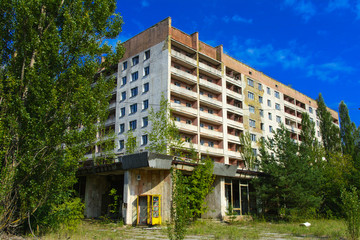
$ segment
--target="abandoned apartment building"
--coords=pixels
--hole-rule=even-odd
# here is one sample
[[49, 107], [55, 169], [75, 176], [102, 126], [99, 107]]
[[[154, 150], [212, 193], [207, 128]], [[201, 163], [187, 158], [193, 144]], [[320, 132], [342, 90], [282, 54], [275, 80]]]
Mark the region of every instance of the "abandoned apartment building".
[[[110, 114], [105, 124], [107, 130], [116, 133], [115, 163], [102, 165], [86, 164], [78, 170], [80, 192], [85, 200], [85, 216], [89, 218], [99, 217], [107, 213], [108, 195], [110, 189], [114, 187], [121, 196], [120, 210], [125, 224], [157, 224], [168, 221], [170, 217], [171, 180], [170, 167], [186, 171], [192, 172], [194, 164], [180, 158], [147, 152], [145, 148], [149, 143], [145, 130], [151, 129], [151, 122], [147, 119], [151, 106], [155, 111], [159, 109], [161, 94], [166, 97], [170, 105], [176, 125], [185, 143], [185, 147], [194, 147], [201, 157], [209, 156], [214, 162], [214, 189], [207, 198], [209, 211], [201, 217], [208, 218], [224, 218], [229, 204], [233, 206], [234, 211], [241, 216], [256, 210], [256, 200], [252, 194], [253, 190], [249, 181], [258, 175], [257, 171], [246, 167], [239, 151], [240, 147], [239, 135], [245, 131], [250, 131], [253, 151], [257, 155], [257, 140], [263, 137], [272, 136], [274, 130], [282, 123], [289, 129], [294, 140], [300, 141], [301, 117], [303, 112], [307, 112], [315, 123], [317, 135], [320, 141], [319, 121], [316, 115], [317, 104], [315, 100], [271, 78], [224, 53], [222, 45], [213, 48], [200, 40], [197, 32], [189, 35], [171, 26], [171, 18], [167, 18], [123, 43], [126, 51], [113, 74], [117, 82], [109, 107]], [[125, 134], [130, 128], [140, 143], [139, 152], [135, 154], [125, 155]], [[90, 163], [94, 156], [101, 154], [101, 147], [95, 146], [92, 153], [85, 156]], [[338, 117], [336, 112], [330, 109], [334, 123], [338, 125]]]

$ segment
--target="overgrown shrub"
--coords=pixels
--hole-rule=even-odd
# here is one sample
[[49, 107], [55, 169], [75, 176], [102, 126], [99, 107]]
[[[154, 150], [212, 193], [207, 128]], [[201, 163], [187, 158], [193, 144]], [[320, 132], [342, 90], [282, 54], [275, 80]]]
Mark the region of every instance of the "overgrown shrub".
[[350, 239], [354, 240], [359, 239], [360, 235], [360, 203], [359, 194], [358, 190], [354, 187], [351, 187], [350, 191], [346, 191], [344, 188], [342, 191], [341, 197], [343, 205], [343, 211], [345, 215], [346, 225], [347, 223], [347, 228]]

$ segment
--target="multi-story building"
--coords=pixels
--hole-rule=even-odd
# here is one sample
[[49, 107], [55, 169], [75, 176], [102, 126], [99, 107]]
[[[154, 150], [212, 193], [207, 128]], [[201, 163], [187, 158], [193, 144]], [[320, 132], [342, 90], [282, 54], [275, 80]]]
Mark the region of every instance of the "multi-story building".
[[[189, 35], [171, 26], [171, 18], [167, 18], [123, 43], [126, 50], [124, 57], [119, 61], [116, 74], [117, 84], [110, 107], [111, 114], [105, 125], [110, 129], [114, 129], [116, 136], [116, 146], [115, 153], [121, 155], [125, 153], [126, 132], [132, 128], [140, 146], [140, 150], [144, 151], [149, 142], [145, 131], [151, 131], [151, 123], [148, 119], [149, 109], [158, 110], [161, 96], [165, 96], [169, 101], [177, 127], [187, 147], [193, 146], [201, 156], [209, 156], [217, 163], [234, 166], [238, 169], [236, 179], [220, 178], [216, 181], [220, 184], [218, 191], [221, 196], [219, 205], [221, 210], [217, 214], [223, 216], [225, 212], [225, 202], [238, 201], [238, 207], [239, 213], [246, 213], [240, 196], [248, 197], [249, 187], [241, 169], [247, 169], [239, 151], [240, 146], [239, 135], [247, 130], [251, 135], [253, 151], [258, 152], [257, 140], [263, 137], [272, 136], [274, 130], [282, 123], [289, 129], [294, 140], [300, 141], [301, 117], [304, 112], [308, 113], [315, 123], [317, 136], [320, 140], [319, 120], [316, 114], [317, 105], [315, 100], [281, 83], [224, 53], [222, 45], [213, 47], [199, 40], [198, 32]], [[233, 194], [234, 184], [240, 188], [236, 192], [240, 195], [238, 199], [229, 199]], [[337, 112], [329, 109], [334, 119], [334, 123], [338, 124]], [[247, 191], [244, 195], [240, 191]]]

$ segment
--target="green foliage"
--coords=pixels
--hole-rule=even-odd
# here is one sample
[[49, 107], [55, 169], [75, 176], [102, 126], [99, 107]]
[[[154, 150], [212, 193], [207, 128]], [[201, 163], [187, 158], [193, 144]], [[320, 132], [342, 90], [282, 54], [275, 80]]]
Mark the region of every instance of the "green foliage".
[[[16, 231], [27, 222], [40, 227], [50, 228], [58, 225], [60, 221], [67, 221], [65, 217], [56, 217], [62, 212], [76, 215], [76, 211], [67, 211], [72, 197], [70, 189], [76, 181], [75, 173], [78, 166], [78, 161], [83, 158], [87, 147], [94, 143], [97, 132], [104, 127], [103, 123], [107, 118], [110, 93], [114, 86], [114, 80], [98, 75], [94, 85], [94, 77], [98, 70], [116, 64], [124, 52], [122, 46], [118, 44], [115, 51], [102, 40], [116, 37], [121, 30], [122, 20], [120, 16], [114, 13], [117, 1], [109, 0], [90, 1], [86, 0], [63, 1], [21, 0], [2, 0], [0, 4], [0, 159], [0, 231]], [[102, 56], [106, 61], [100, 63]]]
[[119, 200], [120, 196], [118, 195], [117, 194], [117, 190], [113, 188], [110, 191], [109, 196], [112, 197], [112, 202], [110, 205], [109, 203], [110, 213], [114, 214], [118, 214], [119, 212]]
[[[263, 177], [258, 178], [253, 181], [256, 187], [258, 195], [264, 211], [266, 215], [273, 215], [288, 219], [297, 212], [307, 212], [319, 208], [321, 201], [321, 196], [319, 196], [319, 188], [322, 178], [316, 166], [312, 164], [315, 161], [310, 161], [309, 151], [298, 153], [299, 147], [290, 137], [290, 134], [283, 125], [275, 133], [273, 138], [262, 141], [260, 151], [260, 170], [264, 173]], [[273, 154], [269, 154], [272, 150]]]
[[349, 155], [353, 156], [355, 152], [355, 146], [356, 134], [357, 130], [355, 124], [351, 122], [349, 114], [348, 109], [344, 101], [341, 101], [341, 102], [339, 106], [340, 126], [340, 132], [342, 148], [342, 152]]
[[343, 210], [345, 214], [345, 219], [347, 224], [347, 228], [350, 238], [351, 239], [355, 240], [359, 239], [360, 235], [360, 203], [359, 194], [358, 190], [354, 187], [352, 187], [350, 191], [343, 190], [341, 194], [342, 201], [343, 205]]
[[187, 180], [180, 170], [171, 169], [172, 185], [172, 195], [171, 216], [171, 220], [167, 227], [168, 236], [170, 240], [180, 240], [185, 238], [185, 237], [191, 214], [189, 206], [189, 202], [187, 196]]
[[320, 130], [322, 142], [327, 156], [332, 152], [340, 151], [340, 136], [339, 128], [334, 125], [333, 123], [333, 119], [330, 112], [327, 109], [326, 105], [322, 96], [320, 92], [317, 102], [318, 107], [317, 112], [320, 122]]
[[[66, 229], [69, 231], [75, 231], [81, 222], [81, 220], [84, 216], [83, 215], [85, 206], [84, 203], [82, 203], [80, 198], [73, 198], [62, 204], [58, 206], [54, 206], [53, 213], [56, 217], [54, 223], [49, 225], [53, 228], [53, 226], [60, 226], [61, 223], [61, 227]], [[49, 218], [52, 220], [54, 219]]]
[[135, 153], [138, 149], [138, 142], [136, 136], [133, 135], [134, 130], [130, 130], [126, 133], [125, 137], [126, 136], [125, 146], [126, 154], [131, 154]]
[[252, 143], [250, 133], [248, 132], [244, 133], [241, 133], [239, 137], [240, 143], [242, 146], [240, 154], [245, 161], [246, 165], [249, 169], [253, 169], [256, 160], [256, 156], [254, 154], [251, 144]]
[[230, 223], [234, 223], [236, 218], [238, 214], [234, 211], [233, 212], [233, 208], [232, 204], [229, 204], [228, 209], [227, 207], [226, 215], [229, 216]]
[[179, 132], [172, 117], [168, 101], [162, 93], [160, 103], [160, 107], [158, 111], [156, 111], [151, 107], [148, 117], [152, 127], [150, 132], [146, 131], [146, 135], [148, 133], [149, 145], [145, 148], [151, 152], [175, 155], [180, 155], [182, 152], [183, 141], [180, 137]]
[[200, 217], [202, 213], [203, 213], [207, 210], [207, 206], [205, 200], [206, 196], [212, 191], [212, 185], [215, 179], [213, 172], [214, 165], [211, 159], [207, 157], [196, 166], [192, 173], [187, 179], [188, 190], [187, 195], [189, 203], [190, 209], [190, 215], [194, 221], [195, 220]]

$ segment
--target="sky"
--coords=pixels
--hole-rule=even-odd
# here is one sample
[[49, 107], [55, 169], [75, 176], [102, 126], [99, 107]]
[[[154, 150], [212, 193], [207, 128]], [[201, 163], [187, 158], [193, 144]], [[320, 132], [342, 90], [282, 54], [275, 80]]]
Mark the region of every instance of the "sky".
[[124, 21], [123, 30], [117, 40], [124, 41], [168, 17], [172, 17], [172, 26], [190, 34], [198, 31], [200, 40], [214, 47], [222, 44], [225, 52], [231, 56], [314, 99], [321, 93], [327, 106], [337, 111], [339, 103], [343, 100], [348, 107], [351, 119], [358, 127], [360, 123], [360, 0], [255, 0], [251, 1], [247, 0], [208, 0], [204, 1], [194, 0], [171, 1], [167, 0], [145, 0], [123, 1], [118, 0], [116, 11], [122, 15]]

